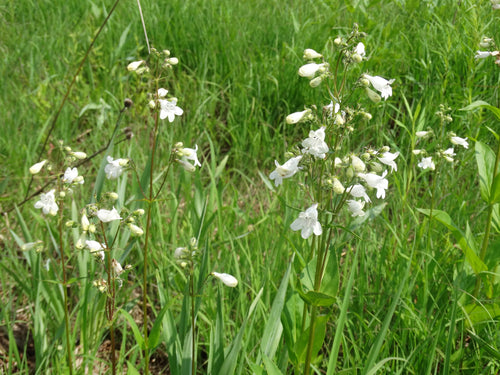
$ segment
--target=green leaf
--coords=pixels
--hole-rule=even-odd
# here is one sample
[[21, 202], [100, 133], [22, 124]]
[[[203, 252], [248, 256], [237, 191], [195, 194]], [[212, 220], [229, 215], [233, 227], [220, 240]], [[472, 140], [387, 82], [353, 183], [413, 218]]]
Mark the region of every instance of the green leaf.
[[[453, 222], [450, 217], [446, 212], [439, 210], [432, 210], [432, 218], [444, 225], [450, 230], [457, 241], [459, 246], [465, 254], [466, 259], [472, 268], [475, 274], [479, 274], [479, 273], [487, 270], [487, 268], [483, 261], [476, 255], [477, 253], [476, 246], [472, 234], [469, 229], [465, 235]], [[427, 209], [416, 209], [420, 212], [427, 216], [431, 216], [431, 210]]]
[[[313, 363], [317, 355], [323, 344], [326, 332], [326, 325], [328, 321], [328, 316], [324, 315], [320, 315], [316, 317], [316, 325], [314, 331], [314, 335], [312, 349], [312, 361]], [[310, 325], [301, 335], [298, 340], [295, 347], [295, 352], [298, 357], [299, 363], [304, 363], [306, 355], [307, 348], [310, 332]]]
[[131, 315], [126, 311], [122, 309], [121, 309], [117, 311], [123, 315], [123, 316], [128, 322], [131, 328], [136, 341], [136, 342], [142, 350], [145, 349], [145, 343], [139, 328]]
[[491, 197], [491, 202], [489, 203], [493, 204], [500, 203], [500, 173], [494, 177], [493, 182], [491, 186], [491, 193], [490, 191]]
[[279, 344], [283, 330], [283, 326], [280, 319], [284, 304], [288, 285], [291, 268], [294, 257], [292, 257], [289, 264], [286, 272], [282, 279], [277, 295], [274, 299], [267, 323], [266, 323], [261, 341], [260, 349], [263, 355], [269, 358], [273, 358]]
[[490, 322], [494, 319], [500, 317], [500, 306], [497, 304], [480, 304], [482, 305], [475, 304], [471, 304], [463, 307], [464, 312], [466, 315], [466, 326], [469, 328], [478, 324], [483, 323]]
[[139, 371], [138, 371], [130, 361], [127, 361], [127, 375], [140, 375]]
[[495, 155], [489, 146], [477, 140], [475, 148], [476, 154], [476, 159], [478, 168], [481, 196], [484, 201], [491, 204], [491, 190], [493, 182], [493, 170], [495, 163]]
[[299, 293], [304, 300], [309, 304], [315, 306], [329, 306], [334, 303], [338, 291], [339, 279], [339, 275], [336, 256], [334, 251], [330, 249], [327, 259], [320, 287], [318, 291], [314, 291], [314, 286], [316, 274], [317, 260], [315, 256], [303, 270], [300, 275], [300, 279], [302, 288], [299, 288]]
[[170, 306], [168, 304], [164, 306], [163, 306], [156, 318], [154, 323], [151, 329], [148, 339], [149, 343], [149, 347], [152, 349], [156, 348], [159, 342], [160, 336], [160, 334], [162, 330], [162, 324], [163, 318], [166, 312]]
[[270, 358], [264, 353], [262, 353], [263, 358], [263, 362], [264, 364], [268, 375], [283, 375], [282, 373], [276, 364], [272, 362]]

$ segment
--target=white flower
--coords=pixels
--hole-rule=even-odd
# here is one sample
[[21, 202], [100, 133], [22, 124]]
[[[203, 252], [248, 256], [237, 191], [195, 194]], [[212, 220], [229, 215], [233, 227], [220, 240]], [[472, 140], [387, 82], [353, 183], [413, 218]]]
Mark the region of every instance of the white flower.
[[238, 280], [233, 276], [229, 274], [225, 273], [219, 273], [214, 271], [214, 272], [211, 273], [211, 275], [217, 278], [228, 287], [236, 287], [238, 284]]
[[382, 156], [378, 157], [379, 161], [382, 163], [391, 167], [391, 171], [397, 171], [397, 165], [394, 160], [399, 156], [399, 152], [393, 153], [387, 152], [383, 152]]
[[201, 168], [201, 164], [198, 159], [197, 154], [198, 147], [196, 144], [194, 149], [190, 148], [182, 148], [178, 149], [177, 153], [181, 156], [187, 158], [185, 159], [191, 160], [194, 162], [194, 166], [200, 166]]
[[117, 179], [123, 172], [123, 167], [127, 165], [128, 161], [128, 159], [118, 159], [114, 160], [111, 156], [108, 156], [107, 159], [108, 163], [105, 168], [105, 172], [108, 179]]
[[103, 250], [107, 247], [102, 243], [100, 243], [96, 241], [92, 240], [86, 240], [85, 242], [88, 248], [90, 249], [91, 253], [95, 253], [95, 255], [99, 256], [103, 261], [105, 257], [104, 251]]
[[441, 154], [445, 160], [449, 162], [453, 162], [453, 157], [456, 156], [456, 155], [453, 148], [448, 148], [448, 149], [441, 152]]
[[452, 144], [459, 145], [467, 149], [468, 149], [468, 144], [467, 139], [455, 136], [452, 136], [450, 140]]
[[475, 56], [473, 57], [476, 59], [483, 59], [488, 57], [491, 56], [491, 52], [487, 51], [477, 51]]
[[326, 156], [326, 154], [329, 150], [328, 145], [324, 142], [325, 136], [325, 128], [324, 126], [319, 129], [315, 131], [309, 131], [309, 137], [302, 142], [302, 146], [305, 148], [301, 151], [304, 153], [308, 153], [323, 160]]
[[373, 173], [368, 173], [366, 174], [362, 173], [358, 173], [358, 177], [362, 178], [370, 187], [377, 189], [377, 195], [376, 193], [377, 198], [385, 199], [385, 191], [388, 187], [388, 180], [384, 178], [387, 175], [387, 171], [384, 171], [381, 177]]
[[320, 64], [314, 63], [309, 63], [304, 65], [299, 68], [298, 73], [301, 77], [310, 78], [314, 78], [314, 77], [318, 71], [321, 71], [325, 69], [325, 65], [324, 63]]
[[312, 49], [305, 49], [304, 52], [303, 58], [307, 60], [311, 60], [317, 58], [321, 58], [322, 56], [321, 54]]
[[81, 220], [81, 226], [83, 231], [86, 232], [88, 231], [90, 227], [90, 223], [88, 218], [85, 213], [84, 215], [83, 213]]
[[185, 160], [181, 159], [176, 159], [176, 163], [177, 161], [186, 171], [190, 172], [194, 172], [196, 169], [196, 167], [192, 164]]
[[356, 184], [347, 188], [347, 190], [353, 197], [358, 198], [362, 198], [367, 202], [371, 202], [370, 198], [369, 197], [366, 193], [366, 189], [361, 185], [360, 184]]
[[168, 94], [168, 90], [163, 88], [159, 88], [161, 89], [158, 89], [157, 94], [159, 98], [164, 98]]
[[135, 71], [145, 62], [142, 60], [138, 61], [135, 61], [131, 63], [128, 64], [127, 69], [129, 71]]
[[365, 48], [364, 44], [360, 42], [355, 48], [352, 56], [353, 60], [357, 63], [360, 63], [366, 56], [365, 52]]
[[272, 172], [269, 176], [271, 180], [275, 180], [275, 186], [279, 186], [284, 178], [288, 178], [291, 177], [301, 169], [298, 165], [301, 159], [302, 159], [302, 155], [300, 155], [290, 159], [282, 165], [281, 165], [275, 160], [276, 169]]
[[112, 266], [114, 271], [116, 275], [120, 275], [124, 271], [122, 266], [121, 265], [116, 259], [112, 259]]
[[385, 99], [392, 95], [392, 89], [390, 85], [394, 82], [394, 79], [388, 80], [385, 79], [379, 76], [371, 76], [367, 74], [364, 74], [363, 77], [369, 80], [372, 85], [375, 89], [381, 93], [381, 97]]
[[365, 212], [363, 211], [364, 205], [365, 207], [365, 202], [362, 202], [354, 200], [347, 200], [348, 208], [351, 212], [352, 213], [352, 217], [363, 216], [365, 215]]
[[38, 209], [40, 209], [41, 208], [44, 214], [49, 214], [53, 216], [57, 214], [58, 209], [58, 205], [55, 201], [55, 189], [51, 189], [48, 193], [41, 193], [39, 201], [35, 203], [34, 207]]
[[418, 167], [419, 167], [425, 170], [426, 169], [436, 170], [435, 169], [435, 165], [433, 161], [432, 162], [432, 157], [425, 157], [427, 158], [423, 158], [419, 164], [418, 162]]
[[78, 171], [76, 167], [72, 168], [68, 167], [65, 172], [62, 181], [69, 184], [76, 183], [82, 184], [85, 182], [84, 181], [83, 177], [78, 175]]
[[419, 138], [423, 138], [427, 136], [432, 132], [429, 131], [419, 131], [415, 133], [416, 137]]
[[321, 225], [318, 220], [318, 213], [317, 209], [318, 203], [314, 204], [305, 211], [300, 213], [298, 218], [291, 224], [290, 228], [294, 231], [301, 230], [301, 235], [303, 239], [307, 239], [313, 233], [318, 236], [322, 234], [322, 229]]
[[295, 124], [310, 118], [311, 111], [310, 109], [306, 109], [306, 110], [299, 112], [295, 112], [287, 116], [286, 119], [287, 124]]
[[168, 122], [173, 122], [175, 118], [175, 116], [180, 116], [183, 114], [183, 110], [179, 107], [177, 105], [177, 98], [172, 98], [171, 100], [161, 99], [159, 99], [160, 109], [160, 119], [164, 120], [162, 119], [168, 118]]
[[38, 174], [46, 163], [47, 163], [47, 160], [44, 160], [40, 162], [35, 164], [29, 168], [29, 172], [34, 175], [34, 174]]
[[117, 210], [113, 206], [112, 210], [108, 210], [102, 209], [98, 210], [96, 215], [99, 219], [100, 220], [105, 223], [112, 221], [118, 220], [122, 219], [119, 214]]

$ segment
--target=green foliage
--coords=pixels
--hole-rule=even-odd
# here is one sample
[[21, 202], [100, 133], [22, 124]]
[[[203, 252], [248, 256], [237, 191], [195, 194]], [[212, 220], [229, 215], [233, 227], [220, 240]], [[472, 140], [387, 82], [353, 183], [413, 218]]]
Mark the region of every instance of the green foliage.
[[[321, 312], [313, 367], [333, 373], [492, 374], [500, 371], [499, 294], [500, 177], [494, 171], [498, 133], [499, 78], [493, 59], [473, 59], [483, 35], [500, 40], [497, 15], [488, 2], [399, 0], [319, 1], [262, 1], [141, 0], [150, 43], [158, 49], [168, 49], [181, 61], [168, 80], [161, 81], [178, 99], [186, 114], [174, 124], [163, 124], [159, 132], [156, 188], [161, 182], [172, 142], [198, 144], [203, 166], [197, 174], [178, 173], [165, 179], [170, 193], [161, 196], [152, 212], [148, 309], [152, 373], [186, 374], [190, 371], [191, 348], [190, 297], [185, 295], [186, 275], [173, 258], [174, 250], [196, 236], [204, 250], [204, 275], [216, 270], [234, 273], [240, 284], [231, 290], [200, 276], [200, 295], [195, 295], [197, 374], [293, 374], [292, 363], [302, 363], [306, 343], [299, 333], [303, 325], [304, 299], [317, 305]], [[9, 346], [0, 345], [0, 373], [67, 373], [62, 276], [59, 259], [61, 249], [67, 255], [71, 352], [77, 373], [110, 371], [106, 353], [110, 330], [105, 315], [105, 296], [92, 285], [103, 269], [90, 253], [75, 248], [79, 230], [69, 228], [60, 239], [56, 225], [33, 208], [36, 197], [23, 204], [30, 177], [27, 171], [37, 160], [55, 112], [84, 54], [113, 1], [21, 0], [0, 5], [0, 82], [0, 115], [4, 132], [0, 140], [0, 203], [4, 212], [0, 233], [0, 334]], [[348, 33], [355, 21], [366, 33], [367, 59], [362, 72], [396, 79], [393, 96], [383, 104], [368, 104], [374, 115], [371, 122], [358, 125], [350, 142], [356, 148], [388, 146], [401, 152], [386, 199], [346, 228], [355, 235], [329, 254], [328, 265], [335, 267], [322, 285], [321, 295], [311, 293], [316, 264], [298, 258], [301, 238], [289, 230], [302, 197], [297, 186], [288, 186], [281, 201], [268, 177], [276, 157], [298, 142], [309, 129], [284, 123], [287, 115], [325, 98], [296, 75], [305, 47], [328, 52], [327, 38]], [[56, 149], [58, 139], [91, 155], [101, 149], [112, 137], [123, 100], [129, 96], [135, 104], [124, 113], [111, 153], [132, 158], [139, 177], [131, 173], [110, 187], [104, 179], [105, 151], [83, 165], [86, 182], [97, 193], [113, 187], [121, 195], [120, 205], [133, 209], [146, 206], [141, 193], [148, 185], [150, 159], [149, 136], [153, 126], [147, 105], [150, 88], [142, 79], [125, 71], [128, 63], [148, 56], [136, 3], [121, 1], [91, 52], [60, 115], [46, 151]], [[116, 296], [120, 309], [115, 321], [120, 372], [141, 373], [142, 305], [137, 293], [142, 283], [142, 240], [122, 235], [116, 241], [120, 262], [134, 265]], [[432, 129], [435, 134], [454, 132], [475, 142], [475, 150], [464, 150], [459, 160], [435, 174], [421, 172], [411, 151], [417, 142], [415, 132]], [[82, 208], [95, 198], [74, 188], [73, 203], [65, 208], [69, 218], [79, 223]], [[435, 114], [440, 103], [451, 107], [454, 121], [442, 128]], [[40, 239], [44, 244], [42, 252], [20, 250], [23, 245]], [[492, 226], [484, 258], [480, 256], [487, 221]], [[476, 278], [485, 286], [472, 299]], [[31, 193], [47, 182], [35, 177]], [[135, 137], [126, 139], [123, 128], [128, 126]], [[352, 102], [364, 102], [364, 97], [351, 97]], [[295, 291], [307, 287], [302, 296]]]

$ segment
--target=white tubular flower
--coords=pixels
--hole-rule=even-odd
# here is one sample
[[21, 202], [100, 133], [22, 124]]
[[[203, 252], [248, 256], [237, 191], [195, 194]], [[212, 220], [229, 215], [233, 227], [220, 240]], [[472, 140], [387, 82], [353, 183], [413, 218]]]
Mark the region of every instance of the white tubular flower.
[[351, 214], [352, 217], [363, 216], [366, 214], [363, 210], [364, 206], [365, 206], [365, 202], [362, 202], [354, 200], [347, 200], [348, 208], [350, 211], [352, 215]]
[[68, 184], [77, 183], [82, 184], [85, 182], [84, 181], [83, 177], [78, 175], [78, 171], [76, 167], [72, 168], [68, 167], [65, 172], [62, 181]]
[[168, 64], [173, 65], [177, 65], [179, 62], [178, 58], [174, 57], [171, 57], [167, 59], [164, 61]]
[[177, 98], [172, 98], [171, 100], [161, 99], [159, 99], [160, 109], [160, 119], [164, 120], [162, 119], [168, 118], [168, 122], [173, 122], [175, 118], [175, 116], [180, 116], [183, 114], [183, 110], [179, 107], [177, 105]]
[[159, 88], [157, 92], [158, 98], [163, 98], [167, 96], [168, 92], [168, 90], [163, 88]]
[[351, 165], [354, 171], [357, 172], [361, 172], [365, 171], [366, 167], [365, 163], [358, 157], [354, 155], [352, 155], [351, 158]]
[[453, 162], [454, 161], [453, 157], [456, 156], [456, 155], [453, 148], [448, 148], [448, 149], [441, 152], [442, 157], [447, 161], [449, 162]]
[[372, 85], [375, 89], [381, 93], [381, 97], [385, 100], [389, 97], [392, 96], [392, 87], [390, 86], [394, 81], [394, 79], [388, 80], [385, 79], [379, 76], [371, 76], [367, 74], [364, 74], [363, 77], [369, 80]]
[[97, 256], [103, 261], [104, 261], [105, 257], [104, 249], [106, 248], [104, 244], [98, 242], [93, 240], [86, 240], [85, 242], [87, 246], [90, 250], [90, 252]]
[[298, 73], [301, 77], [309, 78], [313, 79], [317, 72], [322, 72], [326, 69], [326, 64], [324, 63], [320, 64], [314, 63], [309, 63], [304, 65], [299, 68]]
[[281, 165], [275, 160], [276, 169], [269, 175], [270, 179], [275, 181], [275, 186], [279, 186], [284, 178], [288, 178], [291, 177], [301, 169], [298, 165], [301, 159], [302, 159], [302, 155], [300, 155], [290, 159], [282, 165]]
[[194, 166], [198, 166], [201, 167], [201, 163], [199, 161], [197, 155], [198, 146], [196, 144], [194, 149], [190, 148], [182, 148], [177, 151], [178, 155], [194, 162]]
[[424, 157], [417, 166], [425, 170], [426, 169], [435, 170], [435, 165], [432, 159], [432, 157]]
[[138, 61], [135, 61], [129, 64], [128, 63], [127, 70], [133, 72], [131, 71], [135, 71], [145, 62], [142, 60]]
[[456, 144], [454, 145], [459, 145], [467, 149], [468, 149], [468, 144], [467, 139], [455, 136], [452, 136], [450, 139], [451, 143]]
[[100, 220], [105, 223], [117, 220], [121, 220], [122, 219], [119, 214], [115, 207], [113, 207], [112, 210], [108, 210], [102, 209], [98, 210], [96, 215], [99, 219]]
[[44, 214], [49, 214], [53, 216], [57, 214], [58, 210], [58, 206], [56, 202], [55, 201], [55, 189], [51, 189], [48, 193], [41, 193], [40, 198], [40, 200], [35, 203], [34, 207], [38, 209], [40, 209], [41, 208]]
[[303, 58], [306, 60], [310, 60], [323, 57], [321, 56], [323, 55], [319, 53], [312, 49], [305, 49], [304, 52]]
[[361, 41], [355, 48], [352, 56], [353, 60], [357, 63], [359, 63], [366, 57], [365, 48], [364, 44]]
[[491, 52], [487, 51], [477, 51], [475, 56], [473, 57], [477, 60], [478, 59], [483, 59], [487, 58], [491, 56]]
[[29, 172], [33, 175], [38, 174], [46, 163], [47, 163], [47, 160], [44, 160], [40, 162], [35, 164], [29, 168]]
[[373, 173], [368, 173], [366, 174], [362, 173], [358, 173], [358, 177], [362, 178], [366, 182], [368, 186], [377, 189], [377, 193], [376, 194], [377, 198], [385, 199], [385, 191], [388, 187], [388, 180], [384, 177], [388, 174], [385, 170], [381, 177]]
[[236, 287], [238, 284], [238, 280], [233, 276], [229, 274], [225, 273], [219, 273], [214, 271], [210, 274], [218, 279], [227, 286], [230, 287]]
[[190, 172], [194, 172], [196, 169], [196, 167], [192, 164], [185, 160], [181, 159], [176, 159], [176, 163], [177, 161], [186, 171]]
[[89, 230], [90, 224], [90, 223], [86, 214], [83, 214], [81, 220], [81, 227], [84, 232], [87, 232]]
[[353, 197], [358, 198], [362, 198], [367, 202], [371, 202], [371, 201], [368, 195], [367, 195], [365, 187], [359, 184], [355, 184], [347, 188], [348, 191]]
[[144, 232], [143, 229], [132, 223], [129, 223], [128, 226], [131, 232], [134, 236], [139, 236], [143, 235]]
[[112, 261], [112, 266], [115, 273], [115, 274], [119, 276], [120, 274], [124, 272], [124, 270], [120, 263], [113, 258]]
[[319, 129], [315, 131], [309, 131], [309, 137], [305, 139], [302, 143], [303, 148], [302, 152], [310, 154], [318, 158], [323, 159], [326, 157], [326, 154], [329, 150], [328, 145], [324, 142], [325, 136], [325, 128], [324, 126]]
[[418, 138], [424, 138], [428, 136], [431, 132], [432, 131], [419, 131], [415, 133], [415, 136]]
[[386, 165], [391, 167], [391, 171], [397, 171], [397, 165], [394, 160], [399, 156], [399, 152], [393, 153], [388, 152], [384, 152], [378, 159], [380, 162]]
[[114, 160], [111, 156], [108, 156], [107, 159], [108, 163], [105, 168], [106, 177], [109, 179], [117, 179], [123, 172], [123, 167], [127, 166], [128, 160], [129, 159], [118, 159]]
[[306, 240], [313, 233], [317, 236], [322, 235], [322, 229], [321, 225], [318, 220], [318, 213], [317, 209], [318, 203], [314, 204], [305, 211], [300, 213], [298, 218], [291, 224], [290, 228], [294, 231], [301, 230], [301, 237]]
[[299, 112], [295, 112], [287, 116], [286, 119], [287, 124], [295, 124], [303, 121], [310, 118], [311, 111], [310, 109], [306, 109], [306, 110]]

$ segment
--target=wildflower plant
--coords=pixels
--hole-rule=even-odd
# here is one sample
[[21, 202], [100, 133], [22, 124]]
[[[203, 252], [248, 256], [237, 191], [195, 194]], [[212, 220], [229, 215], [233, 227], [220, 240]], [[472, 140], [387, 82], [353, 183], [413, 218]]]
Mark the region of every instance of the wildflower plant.
[[299, 232], [303, 240], [303, 251], [297, 258], [301, 260], [302, 269], [298, 291], [305, 303], [302, 323], [298, 330], [309, 339], [287, 343], [290, 357], [295, 366], [304, 365], [304, 374], [309, 374], [314, 360], [321, 346], [325, 332], [327, 319], [323, 312], [324, 308], [335, 303], [339, 284], [338, 258], [340, 247], [345, 238], [347, 224], [355, 218], [361, 222], [368, 218], [367, 210], [375, 211], [371, 208], [374, 203], [386, 198], [391, 173], [397, 171], [397, 158], [400, 153], [385, 146], [350, 149], [349, 137], [373, 118], [355, 99], [355, 93], [361, 91], [370, 100], [377, 103], [391, 97], [393, 80], [361, 72], [361, 67], [367, 56], [363, 41], [366, 35], [355, 25], [350, 35], [337, 37], [329, 44], [335, 56], [331, 64], [324, 54], [307, 48], [303, 55], [305, 62], [298, 70], [299, 76], [308, 79], [311, 87], [326, 92], [326, 104], [308, 106], [305, 110], [288, 115], [285, 120], [289, 125], [300, 126], [308, 136], [288, 152], [285, 163], [275, 162], [277, 168], [268, 175], [277, 186], [290, 184], [289, 180], [298, 180], [302, 190], [303, 202], [296, 210], [301, 211], [290, 225], [290, 230]]

